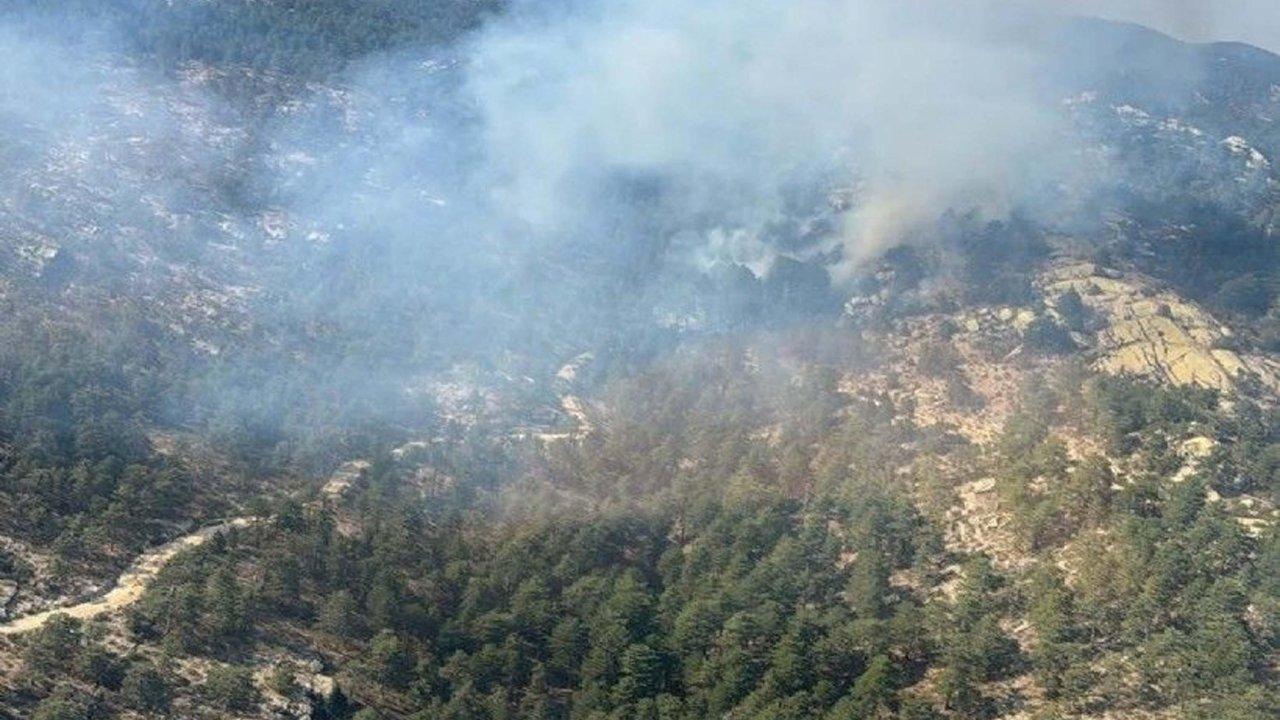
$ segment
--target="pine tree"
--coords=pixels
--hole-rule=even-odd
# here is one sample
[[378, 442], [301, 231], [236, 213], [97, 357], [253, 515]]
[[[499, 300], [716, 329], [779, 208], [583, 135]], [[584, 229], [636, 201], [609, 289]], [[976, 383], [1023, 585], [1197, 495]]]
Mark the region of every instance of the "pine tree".
[[571, 684], [576, 678], [587, 648], [587, 630], [577, 617], [568, 617], [555, 626], [548, 641], [548, 654], [547, 669], [549, 677], [553, 682], [563, 685]]
[[269, 681], [271, 690], [285, 698], [292, 698], [299, 688], [295, 678], [295, 669], [290, 662], [280, 662], [273, 668]]
[[389, 630], [382, 630], [371, 642], [367, 656], [367, 663], [375, 680], [392, 688], [405, 689], [412, 680], [416, 663], [416, 659], [411, 651], [407, 648], [402, 640]]
[[620, 704], [634, 703], [640, 699], [656, 696], [663, 689], [664, 661], [662, 655], [646, 644], [639, 643], [629, 646], [623, 654], [620, 665], [620, 677], [614, 688], [614, 700]]
[[88, 704], [82, 699], [82, 695], [69, 685], [60, 685], [52, 694], [41, 701], [32, 716], [32, 720], [89, 720], [95, 716]]
[[112, 690], [119, 689], [124, 677], [124, 669], [118, 658], [100, 644], [94, 643], [85, 648], [77, 661], [75, 674], [84, 681]]
[[885, 655], [877, 655], [869, 664], [866, 670], [856, 681], [850, 694], [851, 703], [858, 717], [872, 718], [880, 715], [889, 709], [895, 693], [892, 663]]
[[345, 590], [338, 590], [331, 594], [326, 600], [319, 615], [318, 622], [320, 628], [324, 631], [343, 638], [357, 638], [363, 636], [363, 626], [360, 619], [360, 613], [358, 605], [350, 593]]
[[171, 701], [171, 692], [169, 683], [161, 672], [150, 663], [136, 662], [130, 666], [124, 678], [121, 690], [122, 696], [130, 707], [144, 713], [160, 713], [166, 711]]
[[233, 642], [243, 639], [250, 631], [250, 619], [247, 601], [237, 579], [234, 569], [229, 565], [224, 564], [215, 571], [206, 587], [204, 604], [207, 609], [211, 634], [215, 639], [225, 642]]
[[83, 640], [82, 625], [80, 621], [64, 614], [58, 613], [50, 617], [40, 629], [30, 637], [23, 655], [24, 663], [28, 671], [41, 674], [64, 672], [70, 669], [81, 649]]
[[873, 619], [884, 619], [887, 615], [888, 607], [887, 598], [890, 592], [890, 585], [889, 581], [890, 569], [881, 552], [874, 548], [865, 548], [858, 553], [846, 591], [847, 598], [854, 611], [859, 617]]
[[519, 720], [553, 720], [553, 707], [550, 698], [546, 671], [542, 664], [538, 663], [534, 666], [528, 683], [525, 688], [520, 701], [518, 714]]
[[327, 696], [324, 700], [324, 712], [330, 720], [345, 720], [350, 717], [353, 711], [352, 704], [348, 697], [339, 684], [335, 683]]
[[261, 699], [250, 669], [236, 666], [224, 666], [218, 665], [210, 670], [204, 684], [204, 690], [211, 702], [216, 706], [228, 711], [243, 712], [251, 710], [257, 706]]

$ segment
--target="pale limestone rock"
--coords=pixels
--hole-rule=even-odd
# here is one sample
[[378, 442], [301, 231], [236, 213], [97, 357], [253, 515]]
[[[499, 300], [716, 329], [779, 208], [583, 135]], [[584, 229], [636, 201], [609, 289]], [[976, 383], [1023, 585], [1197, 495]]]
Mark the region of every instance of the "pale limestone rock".
[[1102, 324], [1095, 337], [1095, 364], [1098, 369], [1115, 374], [1130, 373], [1178, 385], [1195, 385], [1227, 392], [1236, 389], [1241, 375], [1256, 375], [1265, 387], [1280, 390], [1280, 364], [1269, 358], [1258, 355], [1244, 355], [1220, 346], [1231, 332], [1204, 310], [1173, 293], [1156, 289], [1149, 280], [1135, 276], [1109, 277], [1089, 263], [1070, 263], [1053, 268], [1041, 279], [1046, 296], [1055, 297], [1073, 288]]

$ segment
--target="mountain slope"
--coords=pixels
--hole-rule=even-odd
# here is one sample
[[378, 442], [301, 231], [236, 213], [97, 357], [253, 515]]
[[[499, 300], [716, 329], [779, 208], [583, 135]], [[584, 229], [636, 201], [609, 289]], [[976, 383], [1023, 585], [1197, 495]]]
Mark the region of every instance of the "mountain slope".
[[[1275, 244], [1280, 58], [1247, 46], [1183, 44], [1141, 28], [1090, 21], [1042, 24], [1013, 41], [1043, 71], [1034, 114], [1070, 158], [1047, 158], [1005, 208], [937, 191], [954, 171], [943, 156], [894, 170], [913, 180], [893, 202], [841, 158], [781, 168], [764, 222], [737, 204], [761, 189], [696, 158], [652, 164], [669, 149], [569, 118], [570, 146], [616, 143], [625, 162], [559, 178], [596, 206], [549, 231], [523, 210], [517, 169], [489, 164], [495, 133], [529, 137], [482, 114], [485, 75], [469, 44], [530, 37], [482, 23], [490, 3], [118, 2], [37, 10], [2, 28], [14, 61], [0, 80], [16, 100], [0, 101], [0, 148], [11, 171], [0, 184], [0, 667], [0, 712], [16, 717], [607, 718], [1272, 718], [1280, 708], [1280, 472], [1280, 257]], [[849, 240], [882, 213], [898, 234], [870, 247]], [[528, 166], [554, 170], [575, 161], [528, 146]], [[665, 120], [622, 103], [655, 139]], [[566, 68], [567, 86], [587, 96], [600, 86]], [[661, 48], [682, 49], [676, 35], [639, 33]], [[687, 137], [735, 136], [730, 120]], [[513, 83], [537, 99], [543, 77]], [[728, 143], [746, 158], [771, 150]]]

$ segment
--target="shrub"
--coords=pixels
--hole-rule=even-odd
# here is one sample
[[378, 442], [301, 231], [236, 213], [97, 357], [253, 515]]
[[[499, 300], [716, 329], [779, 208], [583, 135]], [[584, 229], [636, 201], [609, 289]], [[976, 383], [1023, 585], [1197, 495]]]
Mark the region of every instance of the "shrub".
[[257, 706], [260, 701], [260, 695], [249, 669], [235, 666], [218, 666], [210, 671], [204, 686], [206, 694], [212, 703], [225, 710], [238, 712], [251, 710]]
[[121, 692], [126, 703], [131, 707], [141, 712], [162, 712], [168, 708], [171, 698], [169, 683], [162, 673], [149, 663], [135, 663], [129, 669], [123, 681]]

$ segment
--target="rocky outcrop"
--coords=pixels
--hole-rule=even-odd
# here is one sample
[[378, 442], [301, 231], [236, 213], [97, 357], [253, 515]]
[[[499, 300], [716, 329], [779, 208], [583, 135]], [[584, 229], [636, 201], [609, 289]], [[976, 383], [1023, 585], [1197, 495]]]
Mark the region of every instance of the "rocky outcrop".
[[1053, 304], [1069, 290], [1075, 290], [1094, 317], [1093, 332], [1084, 337], [1093, 344], [1095, 366], [1102, 371], [1115, 374], [1129, 373], [1177, 385], [1193, 385], [1227, 392], [1236, 390], [1243, 378], [1252, 377], [1268, 388], [1280, 390], [1280, 364], [1267, 357], [1240, 353], [1226, 346], [1232, 337], [1232, 331], [1200, 307], [1171, 292], [1159, 289], [1145, 278], [1104, 271], [1089, 263], [1071, 263], [1054, 267], [1041, 279], [1047, 302]]

